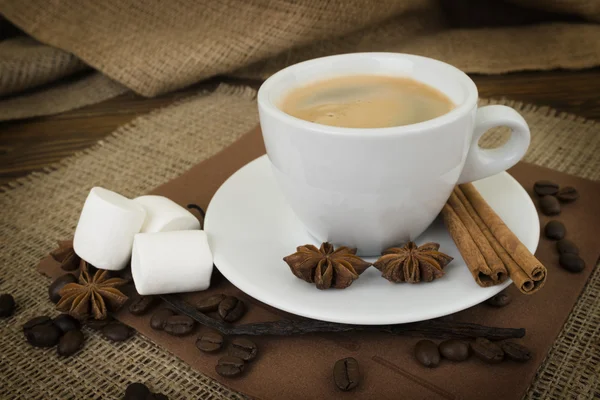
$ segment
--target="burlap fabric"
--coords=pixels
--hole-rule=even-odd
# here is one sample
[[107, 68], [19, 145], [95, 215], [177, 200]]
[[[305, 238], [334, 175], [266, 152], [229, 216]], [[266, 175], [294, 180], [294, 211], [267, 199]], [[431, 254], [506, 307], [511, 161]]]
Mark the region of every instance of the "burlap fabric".
[[[178, 359], [139, 335], [126, 343], [116, 344], [108, 342], [93, 331], [85, 330], [86, 348], [76, 357], [59, 360], [54, 350], [34, 349], [23, 341], [21, 325], [31, 317], [43, 314], [57, 314], [47, 297], [48, 280], [36, 272], [35, 266], [55, 245], [55, 239], [72, 236], [81, 205], [90, 187], [97, 185], [108, 187], [129, 196], [137, 196], [169, 180], [232, 143], [257, 123], [255, 93], [252, 89], [221, 86], [213, 94], [199, 94], [166, 108], [136, 119], [90, 150], [70, 158], [45, 173], [37, 173], [17, 181], [1, 195], [2, 219], [0, 226], [0, 261], [2, 268], [0, 292], [13, 293], [20, 308], [12, 319], [0, 321], [0, 397], [6, 399], [119, 398], [128, 382], [141, 381], [175, 399], [224, 399], [238, 396], [222, 385], [199, 374]], [[600, 389], [599, 372], [600, 302], [600, 269], [596, 268], [556, 343], [539, 371], [527, 395], [531, 399], [591, 399]], [[524, 160], [594, 180], [600, 179], [600, 130], [597, 123], [547, 109], [501, 100], [490, 102], [510, 105], [520, 111], [531, 126], [532, 145]], [[503, 139], [487, 136], [486, 145], [491, 145]]]

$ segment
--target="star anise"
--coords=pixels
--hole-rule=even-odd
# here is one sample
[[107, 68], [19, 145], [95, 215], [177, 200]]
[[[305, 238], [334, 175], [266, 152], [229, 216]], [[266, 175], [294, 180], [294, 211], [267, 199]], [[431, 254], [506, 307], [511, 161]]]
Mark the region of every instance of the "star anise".
[[319, 249], [313, 245], [309, 245], [299, 246], [296, 253], [289, 255], [283, 259], [289, 266], [292, 272], [299, 278], [311, 283], [315, 283], [318, 289], [326, 289], [332, 287], [342, 289], [351, 285], [371, 264], [356, 256], [356, 249], [345, 247], [339, 247], [335, 250], [332, 244], [326, 242], [321, 245]]
[[71, 240], [69, 241], [58, 241], [59, 247], [51, 252], [50, 254], [53, 259], [61, 264], [61, 269], [68, 271], [73, 271], [80, 267], [80, 258], [75, 252], [73, 248], [73, 241]]
[[382, 276], [386, 279], [392, 282], [402, 282], [417, 283], [421, 281], [429, 282], [444, 275], [443, 268], [451, 262], [453, 258], [445, 254], [438, 251], [440, 246], [436, 243], [428, 243], [418, 246], [413, 242], [409, 242], [402, 247], [394, 247], [385, 250], [382, 255], [373, 265], [382, 272]]
[[90, 316], [96, 319], [106, 319], [109, 311], [116, 311], [127, 301], [128, 297], [115, 287], [124, 285], [128, 282], [123, 279], [115, 277], [110, 278], [109, 271], [99, 269], [94, 273], [90, 273], [87, 262], [82, 262], [78, 283], [70, 283], [64, 286], [60, 291], [61, 298], [56, 307], [61, 311], [67, 312], [74, 317], [78, 319], [84, 319]]

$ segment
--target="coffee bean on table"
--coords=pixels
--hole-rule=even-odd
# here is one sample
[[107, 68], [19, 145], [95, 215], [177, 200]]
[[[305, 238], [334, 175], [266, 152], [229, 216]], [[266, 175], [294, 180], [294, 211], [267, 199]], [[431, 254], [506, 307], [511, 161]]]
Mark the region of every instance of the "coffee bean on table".
[[510, 304], [511, 300], [512, 300], [511, 296], [507, 293], [503, 291], [486, 300], [485, 304], [495, 307], [503, 307], [509, 304]]
[[357, 387], [360, 381], [360, 374], [359, 365], [356, 359], [349, 357], [337, 361], [334, 365], [333, 373], [335, 385], [342, 391], [348, 391]]
[[75, 318], [68, 314], [61, 314], [52, 320], [55, 326], [56, 326], [64, 333], [74, 330], [79, 330], [81, 327], [81, 323]]
[[544, 229], [544, 233], [547, 238], [554, 240], [559, 240], [564, 238], [566, 234], [566, 229], [563, 223], [559, 221], [555, 220], [551, 220], [545, 225]]
[[240, 358], [245, 361], [251, 361], [256, 357], [257, 353], [257, 347], [255, 343], [248, 339], [244, 338], [235, 338], [232, 342], [232, 346], [229, 352], [230, 355]]
[[83, 346], [84, 342], [84, 338], [83, 333], [79, 330], [70, 330], [63, 335], [60, 339], [58, 343], [57, 351], [60, 356], [70, 356], [74, 354], [80, 350]]
[[128, 308], [131, 313], [135, 315], [142, 315], [148, 312], [152, 307], [155, 303], [156, 298], [153, 296], [144, 296], [138, 294], [138, 295], [134, 296], [131, 303], [130, 303]]
[[567, 239], [561, 239], [556, 243], [559, 254], [563, 254], [567, 253], [572, 254], [579, 254], [579, 250], [576, 244], [571, 241]]
[[135, 382], [130, 384], [126, 389], [125, 394], [123, 400], [145, 400], [152, 397], [149, 388], [145, 385], [139, 382]]
[[16, 304], [12, 295], [10, 294], [1, 294], [0, 297], [0, 318], [6, 318], [12, 316], [15, 310], [16, 306]]
[[115, 342], [120, 342], [124, 341], [133, 336], [134, 330], [129, 327], [128, 326], [117, 321], [114, 321], [102, 328], [102, 333], [105, 338]]
[[201, 312], [206, 313], [208, 312], [217, 311], [219, 305], [221, 301], [225, 299], [226, 296], [223, 294], [217, 294], [205, 298], [201, 300], [196, 304], [196, 308]]
[[549, 195], [553, 195], [557, 193], [559, 189], [559, 185], [553, 182], [546, 180], [541, 180], [534, 183], [534, 191], [537, 195], [542, 196]]
[[438, 366], [440, 361], [440, 353], [437, 345], [433, 342], [429, 340], [421, 340], [416, 343], [414, 351], [415, 358], [423, 365], [429, 368], [434, 368]]
[[102, 320], [93, 319], [89, 319], [85, 322], [85, 326], [91, 329], [96, 331], [101, 330], [106, 326], [111, 323], [115, 321], [113, 317], [111, 316], [106, 316], [108, 317]]
[[541, 197], [539, 203], [539, 207], [543, 214], [548, 215], [556, 215], [560, 213], [561, 209], [560, 204], [556, 197], [549, 195]]
[[74, 283], [78, 280], [76, 276], [72, 273], [68, 273], [59, 277], [55, 280], [52, 283], [49, 287], [48, 292], [50, 300], [54, 303], [58, 303], [60, 301], [61, 297], [59, 293], [64, 286], [69, 283]]
[[572, 202], [578, 199], [579, 198], [579, 194], [577, 190], [573, 187], [569, 186], [567, 187], [561, 188], [556, 194], [557, 199], [561, 202], [566, 203]]
[[151, 318], [150, 323], [151, 328], [158, 330], [163, 330], [166, 323], [167, 319], [175, 314], [174, 310], [168, 309], [161, 309], [156, 311]]
[[501, 344], [501, 349], [503, 350], [506, 357], [514, 361], [521, 362], [525, 362], [531, 359], [531, 354], [530, 350], [526, 347], [514, 342], [506, 341]]
[[218, 307], [218, 312], [220, 316], [224, 321], [229, 322], [234, 322], [240, 319], [244, 315], [245, 311], [245, 304], [240, 300], [233, 296], [228, 296], [221, 301]]
[[164, 331], [174, 336], [184, 336], [190, 334], [193, 330], [195, 326], [195, 321], [190, 317], [186, 315], [175, 315], [168, 317], [164, 326]]
[[54, 325], [49, 317], [45, 316], [41, 316], [32, 319], [25, 323], [23, 327], [25, 337], [28, 342], [35, 347], [54, 347], [58, 342], [62, 332], [58, 327]]
[[240, 375], [244, 370], [245, 365], [243, 360], [237, 357], [227, 355], [219, 359], [215, 369], [218, 374], [224, 377], [234, 377]]
[[499, 363], [504, 359], [504, 353], [500, 346], [493, 342], [487, 339], [483, 338], [476, 338], [474, 342], [471, 342], [471, 349], [476, 356], [483, 361], [487, 363], [493, 363], [491, 364]]
[[26, 322], [23, 326], [23, 328], [24, 332], [34, 327], [35, 326], [47, 324], [52, 323], [52, 319], [50, 317], [46, 316], [39, 316], [31, 319]]
[[559, 260], [559, 264], [565, 269], [571, 272], [577, 273], [582, 271], [585, 267], [585, 263], [583, 259], [579, 255], [575, 254], [568, 253], [560, 254]]
[[444, 341], [439, 344], [439, 351], [441, 355], [445, 358], [450, 360], [459, 362], [464, 361], [468, 359], [470, 355], [470, 351], [469, 344], [465, 341], [454, 339], [450, 339]]
[[208, 332], [200, 335], [197, 339], [195, 344], [198, 349], [204, 352], [215, 352], [221, 349], [223, 345], [224, 340], [222, 335], [218, 333], [214, 332]]

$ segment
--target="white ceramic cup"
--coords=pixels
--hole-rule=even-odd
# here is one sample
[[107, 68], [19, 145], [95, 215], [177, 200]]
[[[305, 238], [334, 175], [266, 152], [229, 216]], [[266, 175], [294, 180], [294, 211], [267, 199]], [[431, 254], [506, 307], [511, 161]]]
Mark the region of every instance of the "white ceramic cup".
[[[499, 104], [477, 108], [478, 92], [473, 81], [464, 73], [451, 65], [432, 59], [414, 55], [391, 53], [353, 53], [310, 60], [283, 69], [266, 80], [258, 92], [258, 106], [264, 142], [277, 181], [290, 206], [307, 229], [319, 242], [328, 241], [334, 244], [357, 247], [360, 255], [379, 255], [383, 249], [415, 239], [434, 221], [456, 184], [478, 180], [508, 169], [521, 159], [529, 146], [530, 132], [527, 123], [514, 109]], [[381, 128], [341, 128], [309, 122], [290, 116], [277, 108], [283, 97], [293, 89], [325, 78], [363, 74], [409, 77], [438, 89], [449, 97], [457, 106], [449, 113], [424, 122], [404, 126]], [[479, 139], [487, 130], [496, 126], [507, 126], [513, 131], [509, 141], [501, 147], [487, 150], [478, 146]]]

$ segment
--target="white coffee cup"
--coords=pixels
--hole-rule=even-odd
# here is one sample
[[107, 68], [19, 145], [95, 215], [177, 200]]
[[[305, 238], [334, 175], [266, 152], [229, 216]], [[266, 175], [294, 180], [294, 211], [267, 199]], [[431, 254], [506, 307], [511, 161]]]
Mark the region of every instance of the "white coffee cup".
[[[459, 69], [437, 60], [414, 55], [391, 53], [354, 53], [314, 59], [285, 68], [267, 79], [258, 91], [258, 106], [263, 137], [275, 177], [286, 199], [297, 216], [316, 240], [358, 248], [360, 255], [379, 255], [383, 249], [415, 239], [434, 221], [456, 184], [478, 180], [508, 169], [521, 159], [529, 146], [530, 132], [527, 123], [514, 109], [499, 104], [477, 108], [478, 92], [473, 81]], [[329, 78], [361, 74], [409, 77], [438, 89], [449, 97], [457, 106], [449, 113], [424, 122], [404, 126], [381, 128], [345, 128], [322, 125], [295, 118], [281, 111], [278, 106], [283, 97], [292, 90], [309, 83]], [[477, 142], [487, 130], [496, 126], [506, 126], [512, 129], [511, 139], [501, 147], [488, 150], [480, 148]]]

